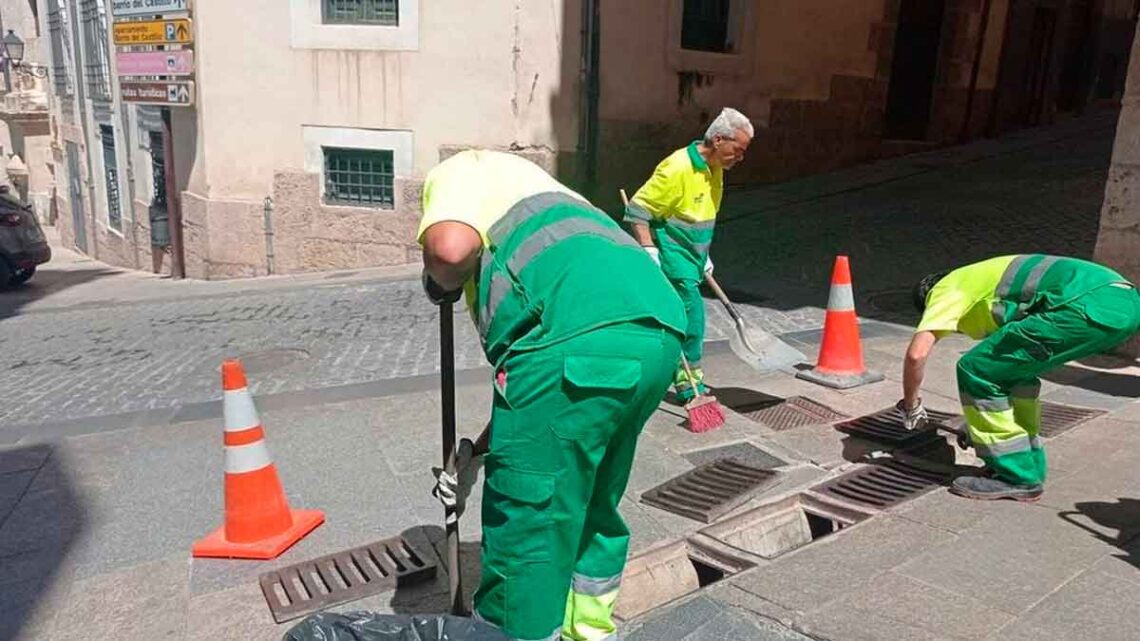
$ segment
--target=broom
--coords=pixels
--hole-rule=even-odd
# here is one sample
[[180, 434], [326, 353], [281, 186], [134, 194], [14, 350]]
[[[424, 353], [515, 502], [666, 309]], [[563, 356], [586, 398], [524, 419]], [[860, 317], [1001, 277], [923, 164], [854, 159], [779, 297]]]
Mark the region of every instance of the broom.
[[[686, 358], [682, 353], [681, 360], [686, 376], [696, 395], [693, 399], [684, 406], [687, 414], [689, 430], [694, 433], [702, 433], [714, 430], [724, 425], [725, 421], [725, 412], [714, 396], [699, 394], [695, 378]], [[623, 188], [620, 193], [624, 205], [628, 208], [630, 202]]]

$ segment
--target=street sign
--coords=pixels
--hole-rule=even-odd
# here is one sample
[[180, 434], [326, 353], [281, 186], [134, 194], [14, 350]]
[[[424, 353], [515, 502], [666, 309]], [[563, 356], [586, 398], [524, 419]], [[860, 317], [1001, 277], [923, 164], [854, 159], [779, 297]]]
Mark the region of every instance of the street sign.
[[117, 72], [119, 76], [182, 76], [191, 75], [194, 71], [194, 52], [189, 50], [178, 51], [128, 52], [121, 51], [116, 54]]
[[135, 104], [146, 104], [166, 106], [191, 106], [194, 101], [194, 81], [157, 82], [123, 81], [120, 84], [123, 101]]
[[193, 40], [191, 24], [191, 19], [173, 19], [169, 20], [134, 21], [130, 22], [118, 22], [114, 24], [114, 44], [123, 46], [142, 45], [190, 44]]
[[112, 0], [112, 14], [114, 18], [144, 16], [151, 16], [172, 13], [185, 12], [189, 10], [189, 0]]

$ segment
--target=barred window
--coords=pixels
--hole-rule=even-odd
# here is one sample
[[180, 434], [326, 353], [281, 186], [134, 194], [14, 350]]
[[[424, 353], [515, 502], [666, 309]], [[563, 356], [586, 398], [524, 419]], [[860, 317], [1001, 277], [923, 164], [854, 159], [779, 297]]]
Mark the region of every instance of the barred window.
[[163, 136], [161, 132], [151, 131], [149, 135], [153, 186], [153, 195], [152, 206], [165, 211], [167, 207], [167, 200], [165, 166], [165, 155], [163, 143]]
[[122, 231], [122, 225], [121, 202], [119, 188], [117, 161], [114, 134], [114, 129], [110, 126], [100, 124], [99, 129], [102, 143], [108, 212], [108, 225], [117, 231]]
[[81, 20], [83, 24], [85, 56], [85, 74], [92, 99], [108, 101], [112, 99], [109, 57], [110, 43], [108, 36], [106, 6], [104, 0], [80, 0]]
[[324, 24], [356, 24], [386, 26], [398, 26], [398, 0], [322, 0], [322, 8], [323, 20]]
[[390, 150], [345, 149], [324, 147], [324, 160], [325, 200], [331, 204], [361, 205], [389, 209], [394, 209], [394, 153]]
[[59, 0], [48, 0], [48, 20], [52, 62], [52, 76], [56, 94], [60, 96], [71, 96], [74, 90], [70, 68], [67, 63], [70, 52], [70, 28], [68, 20], [68, 13], [62, 7]]

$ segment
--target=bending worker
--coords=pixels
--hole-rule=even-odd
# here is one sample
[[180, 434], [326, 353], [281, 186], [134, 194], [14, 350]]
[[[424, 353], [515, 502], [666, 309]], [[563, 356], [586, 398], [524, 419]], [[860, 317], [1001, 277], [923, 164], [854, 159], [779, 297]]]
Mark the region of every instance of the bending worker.
[[513, 639], [599, 641], [616, 633], [612, 617], [628, 549], [629, 531], [617, 509], [628, 481], [638, 435], [667, 390], [678, 360], [685, 322], [683, 305], [656, 265], [612, 219], [528, 161], [508, 154], [488, 151], [464, 151], [439, 164], [426, 177], [419, 239], [423, 246], [425, 291], [434, 302], [457, 300], [463, 288], [495, 376], [489, 452], [486, 456], [483, 502], [482, 578], [474, 602], [476, 615]]
[[1039, 433], [1041, 411], [1038, 376], [1069, 361], [1108, 351], [1127, 340], [1140, 329], [1140, 298], [1134, 285], [1108, 267], [1079, 259], [1044, 255], [1020, 255], [995, 258], [924, 278], [915, 289], [915, 302], [923, 315], [907, 351], [904, 368], [904, 398], [900, 403], [910, 430], [925, 424], [926, 414], [919, 396], [926, 360], [937, 340], [955, 331], [983, 341], [957, 361], [957, 380], [970, 443], [989, 471], [987, 476], [956, 478], [951, 489], [956, 494], [977, 499], [1035, 500], [1041, 496], [1046, 475], [1046, 457]]
[[625, 212], [625, 221], [631, 225], [633, 235], [660, 266], [684, 303], [687, 321], [683, 351], [692, 371], [695, 390], [681, 365], [674, 374], [674, 388], [680, 402], [685, 404], [698, 394], [707, 393], [700, 364], [705, 330], [705, 310], [699, 287], [705, 273], [712, 273], [713, 265], [709, 253], [723, 190], [723, 171], [730, 169], [742, 160], [754, 134], [754, 128], [748, 118], [735, 109], [725, 108], [710, 126], [704, 138], [672, 153], [657, 166], [651, 178], [637, 191]]

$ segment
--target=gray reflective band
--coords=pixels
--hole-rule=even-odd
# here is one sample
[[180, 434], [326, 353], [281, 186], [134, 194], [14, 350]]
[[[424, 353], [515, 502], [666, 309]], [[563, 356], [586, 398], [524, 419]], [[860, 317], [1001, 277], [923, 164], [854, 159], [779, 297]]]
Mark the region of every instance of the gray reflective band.
[[991, 311], [993, 319], [998, 327], [1001, 327], [1005, 322], [1005, 306], [1003, 301], [995, 301], [992, 306]]
[[1028, 399], [1035, 400], [1039, 396], [1041, 388], [1041, 382], [1035, 382], [1037, 383], [1016, 386], [1011, 391], [1011, 397], [1018, 399]]
[[1044, 449], [1044, 443], [1043, 439], [1039, 436], [1033, 436], [1030, 440], [1030, 444], [1032, 449]]
[[601, 578], [591, 577], [575, 573], [572, 578], [572, 589], [574, 593], [586, 596], [597, 597], [612, 593], [620, 587], [622, 578], [621, 574], [606, 578]]
[[1003, 273], [995, 293], [1000, 298], [1004, 298], [1008, 297], [1011, 291], [1013, 282], [1017, 274], [1025, 262], [1032, 256], [1026, 255], [1022, 255], [1016, 257], [1010, 264]]
[[627, 234], [617, 228], [605, 226], [601, 222], [582, 217], [570, 217], [537, 229], [518, 246], [512, 254], [508, 264], [510, 271], [516, 275], [532, 260], [541, 253], [559, 242], [578, 235], [593, 235], [608, 239], [618, 244], [636, 248], [640, 246]]
[[497, 221], [489, 228], [488, 237], [493, 245], [499, 244], [520, 224], [535, 214], [542, 212], [552, 207], [563, 204], [573, 205], [593, 208], [590, 204], [567, 193], [559, 192], [544, 192], [524, 198], [513, 206]]
[[1012, 407], [1008, 398], [986, 399], [976, 399], [964, 392], [960, 392], [960, 400], [963, 407], [973, 407], [981, 411], [992, 412], [997, 412], [1008, 411]]
[[833, 285], [830, 290], [828, 305], [828, 311], [852, 311], [855, 309], [852, 285], [848, 284], [842, 284], [840, 285]]
[[713, 229], [715, 226], [715, 219], [706, 221], [692, 222], [677, 218], [668, 218], [668, 224], [680, 228], [694, 230], [698, 230]]
[[1054, 265], [1059, 259], [1057, 256], [1047, 256], [1032, 268], [1020, 292], [1019, 301], [1025, 303], [1031, 302], [1036, 293], [1041, 281], [1048, 269]]
[[[977, 455], [985, 457], [996, 457], [1009, 455], [1029, 451], [1034, 448], [1029, 436], [1019, 436], [1009, 440], [990, 444], [973, 443], [974, 448]], [[1036, 447], [1040, 448], [1040, 444]]]
[[625, 220], [631, 220], [647, 222], [651, 221], [653, 217], [651, 213], [643, 207], [633, 202], [631, 202], [625, 211]]
[[707, 243], [694, 243], [691, 247], [693, 251], [699, 254], [706, 254], [711, 247], [711, 242]]
[[[513, 641], [559, 641], [561, 638], [561, 625], [552, 632], [551, 635], [539, 639], [529, 640], [525, 640], [518, 637], [510, 637], [503, 631], [501, 627], [492, 623], [486, 619], [477, 611], [472, 613], [472, 619], [477, 622], [505, 633], [502, 636]], [[483, 637], [481, 635], [471, 640], [478, 641]]]
[[497, 272], [492, 274], [489, 291], [487, 295], [487, 304], [480, 309], [479, 317], [480, 319], [480, 332], [483, 337], [486, 337], [492, 320], [497, 309], [511, 290], [511, 284], [503, 274]]

